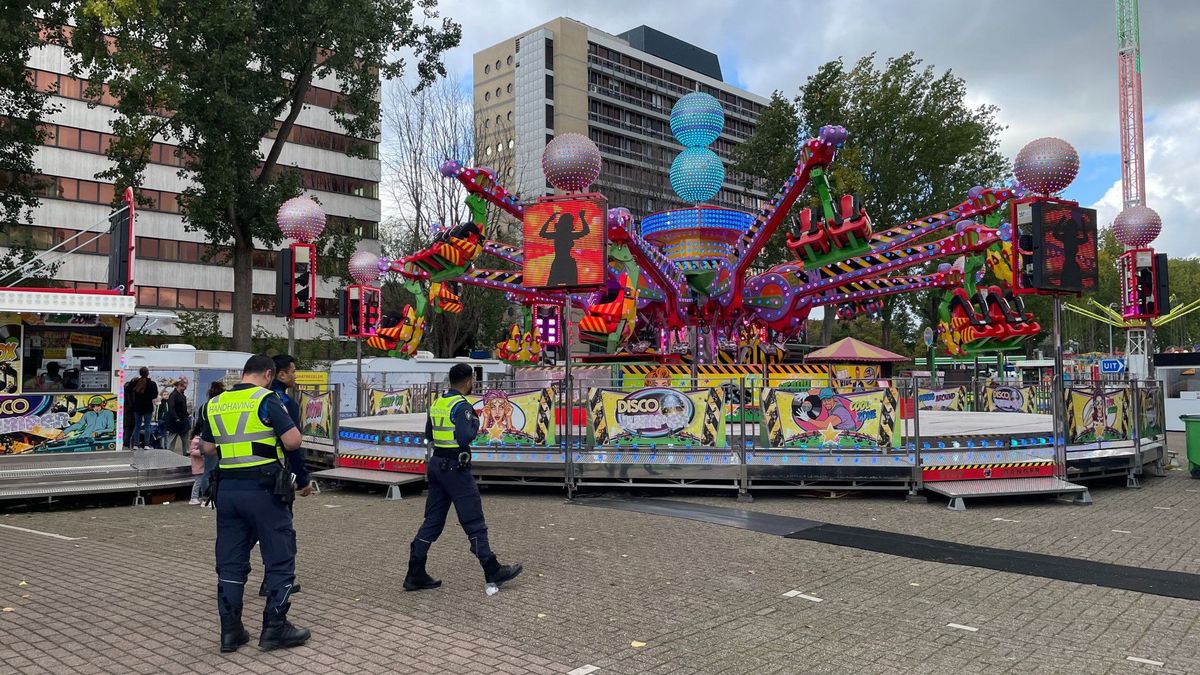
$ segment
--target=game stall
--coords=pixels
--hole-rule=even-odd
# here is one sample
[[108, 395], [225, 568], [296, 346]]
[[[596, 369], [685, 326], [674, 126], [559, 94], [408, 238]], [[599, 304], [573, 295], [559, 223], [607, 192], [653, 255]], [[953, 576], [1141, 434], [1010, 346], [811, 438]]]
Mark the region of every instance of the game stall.
[[177, 469], [186, 465], [186, 459], [158, 451], [123, 452], [123, 374], [121, 353], [126, 320], [136, 312], [134, 296], [98, 291], [11, 288], [0, 290], [0, 373], [4, 374], [0, 391], [0, 500], [78, 493], [131, 491], [182, 484]]

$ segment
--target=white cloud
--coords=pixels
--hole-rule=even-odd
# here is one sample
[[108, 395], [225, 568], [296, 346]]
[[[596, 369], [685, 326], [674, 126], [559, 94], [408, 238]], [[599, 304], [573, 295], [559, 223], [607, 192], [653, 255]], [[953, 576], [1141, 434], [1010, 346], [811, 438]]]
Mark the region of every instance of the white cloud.
[[[1145, 131], [1147, 182], [1146, 204], [1158, 212], [1163, 221], [1163, 231], [1152, 246], [1174, 257], [1200, 257], [1200, 239], [1196, 235], [1197, 214], [1200, 209], [1200, 166], [1196, 160], [1200, 153], [1200, 100], [1172, 105], [1147, 121]], [[1093, 206], [1098, 212], [1100, 226], [1109, 226], [1122, 208], [1122, 185], [1117, 180]]]

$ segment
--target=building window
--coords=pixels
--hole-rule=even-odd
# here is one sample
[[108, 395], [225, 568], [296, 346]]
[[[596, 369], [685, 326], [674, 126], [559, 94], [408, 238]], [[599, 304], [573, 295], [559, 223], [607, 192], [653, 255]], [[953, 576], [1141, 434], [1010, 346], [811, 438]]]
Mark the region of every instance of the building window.
[[513, 63], [513, 57], [514, 56], [511, 55], [507, 56], [506, 61], [507, 65], [511, 66]]
[[511, 94], [513, 90], [513, 86], [510, 82], [506, 87], [506, 93]]
[[501, 95], [502, 91], [500, 87], [495, 88], [495, 95], [498, 99]]
[[552, 100], [554, 100], [554, 78], [550, 75], [545, 75], [545, 98]]
[[554, 129], [554, 109], [553, 105], [547, 104], [545, 107], [545, 127], [552, 130]]
[[501, 67], [501, 62], [498, 58], [495, 63], [495, 67], [497, 70], [498, 71]]
[[502, 122], [502, 117], [498, 114], [495, 119], [495, 123], [499, 126]]
[[490, 128], [491, 120], [489, 119], [485, 119], [483, 125], [485, 129], [486, 129]]
[[491, 71], [491, 67], [489, 63], [487, 66], [486, 64], [484, 70], [485, 74], [489, 74]]
[[545, 42], [545, 68], [548, 70], [554, 70], [553, 53], [553, 40], [548, 38]]
[[509, 139], [508, 144], [507, 144], [509, 149], [513, 149], [515, 144], [515, 142], [513, 139]]
[[490, 101], [491, 95], [491, 93], [489, 92], [485, 92], [484, 99], [485, 97], [485, 101]]
[[506, 114], [506, 119], [511, 122], [512, 121], [513, 113], [512, 111], [508, 111]]

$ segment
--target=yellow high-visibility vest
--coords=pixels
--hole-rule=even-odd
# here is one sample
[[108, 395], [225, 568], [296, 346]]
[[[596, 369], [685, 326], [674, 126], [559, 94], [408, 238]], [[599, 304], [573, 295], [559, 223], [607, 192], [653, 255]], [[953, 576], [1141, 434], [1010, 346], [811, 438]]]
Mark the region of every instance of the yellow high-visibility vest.
[[260, 419], [258, 412], [265, 398], [274, 394], [269, 390], [257, 387], [226, 391], [206, 403], [206, 410], [211, 432], [219, 449], [219, 469], [247, 468], [265, 465], [283, 460], [283, 453], [278, 443], [274, 430]]
[[432, 429], [434, 447], [442, 449], [459, 449], [459, 445], [455, 438], [454, 432], [455, 426], [451, 416], [454, 407], [461, 402], [470, 405], [469, 401], [460, 394], [441, 396], [434, 401], [429, 410]]

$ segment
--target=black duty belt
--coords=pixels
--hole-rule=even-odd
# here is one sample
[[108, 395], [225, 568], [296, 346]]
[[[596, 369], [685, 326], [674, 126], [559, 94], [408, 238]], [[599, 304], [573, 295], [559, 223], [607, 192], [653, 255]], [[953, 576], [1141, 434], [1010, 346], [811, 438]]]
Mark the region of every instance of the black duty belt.
[[458, 448], [451, 449], [441, 448], [433, 448], [432, 457], [440, 459], [461, 460], [464, 453], [466, 456], [466, 461], [470, 460], [471, 454], [469, 450], [462, 450]]

